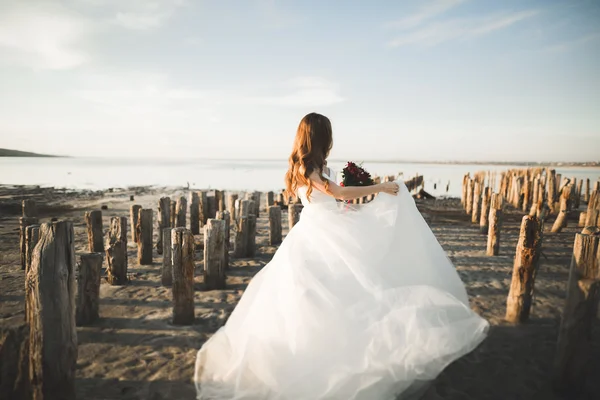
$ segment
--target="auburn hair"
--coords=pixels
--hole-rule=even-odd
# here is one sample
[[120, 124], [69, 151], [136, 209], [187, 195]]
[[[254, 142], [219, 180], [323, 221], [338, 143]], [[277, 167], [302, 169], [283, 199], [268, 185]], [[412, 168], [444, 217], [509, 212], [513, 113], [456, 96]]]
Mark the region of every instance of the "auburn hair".
[[[333, 143], [331, 121], [326, 117], [316, 113], [307, 114], [300, 122], [295, 138], [292, 152], [289, 158], [289, 168], [285, 176], [286, 190], [286, 195], [297, 197], [297, 189], [302, 186], [307, 186], [307, 198], [310, 198], [313, 188], [312, 181], [308, 178], [314, 171], [318, 171], [321, 178], [325, 161], [331, 150]], [[326, 190], [328, 190], [328, 180], [324, 180]]]

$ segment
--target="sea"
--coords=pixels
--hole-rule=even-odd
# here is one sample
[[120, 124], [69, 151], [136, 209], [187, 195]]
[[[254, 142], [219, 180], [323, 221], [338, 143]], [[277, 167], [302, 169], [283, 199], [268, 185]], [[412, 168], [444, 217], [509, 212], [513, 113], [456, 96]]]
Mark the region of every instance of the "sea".
[[[288, 165], [286, 160], [217, 160], [193, 159], [75, 158], [52, 158], [0, 157], [0, 185], [35, 185], [58, 188], [98, 190], [144, 186], [230, 190], [235, 191], [278, 191], [284, 188], [284, 176]], [[512, 165], [415, 163], [365, 162], [361, 165], [373, 175], [385, 176], [394, 175], [407, 180], [417, 175], [423, 175], [425, 183], [424, 189], [434, 196], [453, 197], [460, 197], [463, 176], [467, 173], [473, 174], [479, 171], [501, 172], [510, 169], [523, 167]], [[593, 182], [600, 180], [600, 168], [592, 167], [560, 167], [552, 167], [564, 177], [583, 179], [589, 178]], [[345, 162], [329, 162], [329, 167], [336, 171], [340, 181]]]

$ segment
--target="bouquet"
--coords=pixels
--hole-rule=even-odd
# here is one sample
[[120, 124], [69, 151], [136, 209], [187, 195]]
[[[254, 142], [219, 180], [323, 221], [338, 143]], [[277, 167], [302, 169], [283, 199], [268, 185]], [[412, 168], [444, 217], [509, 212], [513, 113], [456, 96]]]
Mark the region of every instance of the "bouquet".
[[342, 172], [342, 181], [339, 186], [349, 187], [350, 186], [369, 186], [375, 184], [370, 174], [361, 166], [349, 161], [343, 169]]

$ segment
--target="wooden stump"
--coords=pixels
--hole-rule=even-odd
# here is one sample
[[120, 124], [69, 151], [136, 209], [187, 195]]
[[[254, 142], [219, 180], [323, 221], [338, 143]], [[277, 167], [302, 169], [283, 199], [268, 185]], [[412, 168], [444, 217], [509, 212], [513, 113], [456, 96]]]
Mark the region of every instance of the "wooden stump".
[[249, 225], [249, 217], [240, 214], [238, 217], [236, 222], [237, 226], [234, 247], [234, 257], [238, 258], [242, 258], [246, 256], [247, 252], [247, 248], [249, 232], [248, 233]]
[[203, 191], [202, 191], [200, 192], [199, 193], [200, 201], [199, 206], [199, 210], [201, 226], [205, 226], [209, 218], [209, 209], [207, 192]]
[[172, 247], [172, 275], [173, 280], [172, 284], [173, 302], [173, 325], [191, 325], [194, 320], [194, 262], [195, 246], [193, 233], [185, 228], [176, 228], [171, 231]]
[[190, 192], [190, 229], [193, 235], [198, 235], [200, 232], [200, 198], [197, 192]]
[[493, 194], [491, 198], [488, 235], [487, 250], [486, 254], [489, 256], [496, 256], [499, 254], [500, 242], [500, 234], [503, 218], [503, 213], [502, 209], [503, 203], [503, 197], [499, 194]]
[[250, 213], [252, 213], [250, 206], [251, 206], [250, 201], [252, 200], [240, 200], [239, 203], [239, 208], [238, 212], [239, 216], [248, 217]]
[[55, 399], [68, 400], [75, 399], [75, 375], [77, 356], [77, 336], [75, 320], [75, 255], [73, 225], [68, 221], [61, 221], [50, 224], [41, 224], [39, 244], [34, 249], [31, 267], [26, 277], [27, 321], [30, 325], [29, 348], [29, 376], [33, 399]]
[[580, 213], [579, 218], [578, 227], [585, 227], [585, 225], [587, 218], [587, 212], [584, 211]]
[[589, 202], [590, 192], [590, 179], [588, 178], [587, 177], [586, 182], [584, 196], [584, 202], [588, 203]]
[[0, 326], [0, 399], [12, 400], [25, 399], [32, 399], [31, 395], [29, 391], [29, 339], [30, 333], [28, 324], [20, 318], [5, 318]]
[[289, 230], [291, 230], [300, 219], [300, 214], [302, 210], [302, 206], [297, 204], [290, 204], [288, 207], [288, 216]]
[[284, 204], [284, 194], [282, 193], [278, 193], [276, 196], [276, 204], [283, 208]]
[[235, 204], [238, 199], [238, 195], [236, 194], [229, 194], [227, 197], [227, 209], [230, 215], [230, 222], [233, 223], [236, 218], [235, 209], [236, 211]]
[[586, 385], [584, 381], [591, 347], [590, 341], [591, 325], [596, 316], [600, 286], [599, 279], [599, 259], [598, 255], [599, 237], [580, 234], [576, 234], [567, 288], [567, 295], [560, 325], [555, 363], [555, 376], [554, 383], [557, 390], [573, 395]]
[[522, 211], [524, 212], [528, 212], [530, 208], [531, 204], [530, 202], [531, 196], [531, 189], [532, 183], [527, 176], [526, 178], [525, 176], [523, 190]]
[[35, 201], [31, 200], [32, 199], [22, 200], [22, 215], [23, 217], [36, 218], [38, 217], [38, 212], [37, 207]]
[[102, 213], [99, 209], [94, 211], [88, 212], [85, 213], [85, 219], [87, 228], [88, 246], [88, 251], [91, 253], [104, 252], [104, 237], [103, 230]]
[[161, 273], [161, 285], [168, 287], [172, 285], [173, 277], [172, 244], [172, 236], [171, 238], [172, 228], [163, 228], [161, 233], [163, 246], [163, 259]]
[[[163, 237], [162, 233], [164, 229], [172, 227], [170, 223], [171, 217], [171, 201], [169, 197], [163, 197], [159, 199], [158, 210], [158, 231], [159, 233], [156, 247], [158, 254], [163, 254]], [[170, 248], [170, 239], [168, 245]]]
[[554, 169], [547, 170], [547, 199], [548, 207], [550, 208], [550, 212], [553, 213], [554, 211], [554, 204], [557, 198], [556, 193], [556, 173]]
[[488, 233], [489, 227], [489, 213], [491, 197], [491, 189], [488, 187], [486, 187], [483, 194], [482, 198], [482, 202], [480, 220], [480, 229], [481, 233]]
[[282, 243], [282, 212], [280, 206], [268, 206], [269, 220], [269, 244], [273, 246]]
[[250, 214], [248, 217], [248, 242], [246, 250], [247, 252], [246, 257], [254, 257], [256, 254], [256, 234], [257, 216], [254, 214]]
[[228, 269], [229, 267], [229, 256], [230, 244], [231, 218], [228, 210], [224, 210], [226, 211], [221, 211], [217, 213], [217, 219], [225, 221], [225, 245], [224, 256], [225, 268]]
[[542, 238], [541, 225], [536, 217], [524, 216], [522, 221], [519, 238], [517, 246], [513, 269], [511, 285], [507, 300], [506, 320], [515, 323], [520, 323], [525, 322], [529, 318], [536, 275], [538, 270]]
[[473, 198], [472, 211], [472, 223], [480, 223], [480, 218], [481, 206], [480, 208], [481, 200], [481, 196], [482, 188], [480, 183], [475, 181], [474, 186]]
[[20, 245], [19, 243], [21, 266], [22, 270], [26, 270], [27, 258], [27, 250], [26, 231], [27, 227], [33, 225], [38, 225], [38, 218], [32, 217], [20, 217], [19, 222], [20, 226], [19, 231]]
[[171, 201], [170, 206], [170, 226], [171, 228], [175, 228], [177, 224], [177, 214], [176, 201]]
[[151, 265], [153, 261], [152, 247], [153, 231], [153, 209], [141, 209], [139, 214], [138, 223], [136, 227], [138, 238], [138, 261], [139, 265]]
[[204, 232], [204, 285], [207, 290], [212, 290], [225, 289], [226, 283], [224, 253], [225, 255], [225, 220], [209, 219]]
[[581, 198], [582, 194], [582, 188], [583, 180], [581, 179], [577, 182], [577, 186], [575, 196], [575, 203], [574, 205], [575, 209], [579, 209], [580, 207]]
[[105, 243], [105, 249], [107, 261], [107, 280], [110, 285], [123, 285], [128, 283], [127, 271], [128, 267], [127, 240], [127, 217], [112, 217], [110, 226]]
[[567, 186], [563, 188], [560, 199], [560, 208], [556, 219], [551, 229], [551, 233], [557, 233], [561, 232], [563, 228], [567, 226], [568, 208], [568, 203], [570, 198], [571, 186]]
[[78, 266], [78, 288], [76, 300], [76, 325], [81, 326], [91, 324], [99, 318], [99, 304], [101, 277], [103, 258], [103, 253], [94, 253], [82, 254], [80, 257], [80, 262]]
[[266, 193], [266, 201], [265, 208], [267, 211], [268, 213], [269, 208], [274, 205], [275, 201], [274, 194], [274, 192], [270, 191]]
[[218, 212], [227, 210], [226, 209], [226, 205], [225, 200], [226, 202], [225, 196], [225, 192], [220, 190], [215, 190], [215, 216]]
[[134, 243], [138, 243], [138, 235], [139, 233], [136, 228], [138, 226], [139, 212], [142, 208], [142, 206], [140, 205], [132, 205], [130, 209], [130, 214], [131, 234], [132, 240]]
[[186, 197], [182, 196], [177, 200], [176, 207], [176, 213], [175, 211], [176, 216], [175, 223], [175, 227], [180, 227], [184, 228], [186, 227], [187, 211], [187, 202]]
[[470, 179], [467, 181], [466, 206], [466, 212], [468, 215], [472, 215], [473, 203], [474, 183], [474, 179]]

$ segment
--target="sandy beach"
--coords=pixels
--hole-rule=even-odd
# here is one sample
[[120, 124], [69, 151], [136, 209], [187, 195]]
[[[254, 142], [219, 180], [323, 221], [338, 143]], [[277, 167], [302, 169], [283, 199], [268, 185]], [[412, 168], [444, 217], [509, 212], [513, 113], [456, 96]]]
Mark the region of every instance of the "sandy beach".
[[[504, 322], [505, 310], [522, 212], [507, 207], [502, 231], [500, 256], [492, 257], [485, 256], [486, 237], [462, 210], [459, 199], [417, 200], [418, 207], [456, 267], [467, 288], [472, 308], [492, 324], [488, 339], [472, 353], [449, 366], [430, 387], [423, 398], [427, 400], [448, 399], [560, 399], [551, 389], [551, 374], [559, 324], [564, 301], [574, 237], [581, 230], [577, 226], [578, 213], [570, 216], [568, 227], [556, 235], [549, 232], [554, 216], [546, 223], [541, 264], [535, 283], [535, 299], [529, 323], [517, 326]], [[264, 195], [257, 227], [257, 256], [252, 259], [231, 259], [226, 290], [203, 291], [201, 235], [196, 236], [195, 321], [193, 326], [171, 326], [171, 290], [160, 284], [161, 256], [154, 251], [152, 266], [138, 266], [137, 248], [129, 235], [129, 265], [130, 285], [112, 286], [103, 280], [101, 285], [100, 320], [90, 326], [77, 328], [78, 348], [76, 391], [78, 399], [150, 399], [194, 399], [195, 391], [192, 381], [196, 352], [212, 333], [226, 321], [252, 278], [271, 258], [278, 248], [268, 245], [268, 216], [264, 212]], [[4, 186], [0, 190], [0, 324], [20, 323], [24, 317], [24, 277], [19, 258], [19, 219], [22, 199], [34, 199], [38, 205], [40, 222], [49, 222], [53, 218], [72, 220], [74, 224], [77, 254], [88, 252], [84, 213], [107, 206], [103, 213], [104, 229], [112, 216], [129, 216], [129, 208], [133, 203], [154, 209], [155, 241], [158, 233], [156, 211], [159, 197], [188, 195], [187, 189], [141, 187], [109, 191], [68, 191], [49, 188]], [[590, 372], [600, 369], [600, 325], [595, 321]], [[600, 379], [589, 379], [584, 398], [599, 398]], [[283, 234], [287, 234], [287, 212], [283, 212]]]

